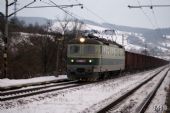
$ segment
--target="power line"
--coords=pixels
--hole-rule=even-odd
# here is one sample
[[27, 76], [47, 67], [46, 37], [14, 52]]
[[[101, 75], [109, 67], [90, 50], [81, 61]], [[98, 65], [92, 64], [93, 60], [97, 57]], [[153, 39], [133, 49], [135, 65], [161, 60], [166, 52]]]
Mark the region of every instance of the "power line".
[[[152, 0], [150, 0], [151, 5], [141, 5], [139, 1], [140, 0], [137, 0], [138, 6], [132, 6], [128, 5], [129, 8], [140, 8], [141, 9], [143, 13], [149, 21], [154, 28], [158, 28], [158, 31], [161, 36], [162, 34], [162, 33], [159, 26], [155, 13], [153, 9], [153, 7], [169, 7], [170, 5], [153, 5]], [[146, 7], [149, 7], [152, 11], [153, 16], [155, 23], [155, 25], [153, 24], [150, 18], [147, 14], [147, 13], [142, 9]]]
[[[47, 7], [54, 7], [58, 8], [64, 12], [77, 20], [80, 20], [74, 16], [72, 15], [74, 14], [72, 14], [68, 11], [62, 8], [65, 7], [63, 8], [77, 6], [81, 6], [82, 9], [83, 4], [79, 4], [65, 5], [58, 5], [54, 2], [52, 0], [48, 0], [50, 1], [50, 3], [43, 1], [42, 2], [46, 4], [51, 5]], [[51, 3], [53, 4], [50, 4]], [[37, 7], [38, 7], [38, 6], [37, 5]], [[40, 7], [41, 7], [41, 6], [40, 5]]]
[[152, 10], [152, 14], [153, 14], [156, 25], [158, 29], [160, 35], [162, 35], [162, 33], [158, 23], [157, 18], [153, 9], [150, 10]]
[[[128, 5], [129, 8], [140, 8], [149, 21], [153, 27], [155, 26], [157, 27], [154, 27], [159, 29], [156, 31], [161, 37], [163, 34], [159, 26], [156, 15], [155, 16], [155, 11], [152, 9], [155, 7], [169, 7], [170, 5], [154, 5], [152, 4], [152, 0], [150, 0], [150, 4], [152, 5], [141, 5], [139, 1], [140, 0], [137, 0], [138, 6], [132, 6]], [[146, 8], [144, 7], [149, 7], [152, 11], [153, 17], [156, 25], [153, 24], [150, 18], [142, 8]]]
[[[68, 11], [65, 9], [62, 8], [77, 6], [81, 6], [81, 8], [83, 8], [83, 4], [78, 3], [80, 4], [66, 5], [57, 5], [56, 3], [51, 0], [49, 0], [52, 4], [45, 2], [44, 3], [49, 5], [53, 7], [56, 7], [60, 9], [65, 12], [65, 13], [69, 15], [73, 18], [81, 23], [82, 23], [80, 19], [78, 19], [81, 18], [81, 17], [77, 15], [72, 12]], [[53, 3], [54, 6], [52, 6]], [[80, 17], [78, 18], [76, 17]]]
[[17, 1], [18, 0], [13, 0], [15, 1], [11, 3], [10, 4], [8, 0], [6, 0], [5, 3], [5, 14], [2, 14], [3, 18], [4, 16], [4, 24], [5, 22], [4, 30], [4, 34], [3, 38], [4, 44], [4, 50], [3, 54], [4, 64], [4, 71], [3, 69], [4, 72], [3, 73], [4, 77], [7, 77], [8, 73], [7, 74], [8, 68], [8, 60], [7, 62], [8, 58], [8, 45], [9, 47], [8, 42], [8, 31], [9, 33], [8, 28], [8, 18], [13, 15], [25, 8], [30, 5], [36, 2], [36, 0], [35, 0], [31, 2], [26, 5], [25, 5], [19, 9], [16, 9], [13, 13], [9, 14], [9, 10], [8, 12], [10, 6], [14, 5]]
[[76, 6], [81, 6], [83, 4], [74, 4], [72, 5], [66, 5], [54, 6], [53, 5], [49, 6], [36, 6], [26, 7], [29, 8], [44, 8], [55, 7], [59, 7], [63, 9], [64, 8], [66, 8]]
[[[90, 9], [88, 8], [84, 5], [83, 7], [89, 12], [101, 20], [106, 23], [109, 23], [107, 21], [96, 13]], [[118, 37], [117, 36], [117, 32], [116, 34], [117, 30], [116, 29], [119, 29], [115, 26], [113, 27], [117, 28], [113, 30], [116, 32], [114, 33], [116, 37], [115, 41], [116, 41]], [[74, 0], [78, 3], [81, 3], [77, 0]]]
[[[138, 8], [140, 8], [143, 13], [148, 20], [152, 26], [153, 28], [157, 28], [156, 27], [152, 22], [150, 18], [147, 14], [142, 8], [141, 6], [142, 6], [140, 2], [138, 1], [140, 0], [136, 0], [139, 6]], [[128, 6], [130, 8], [134, 8], [132, 6]], [[135, 6], [135, 8], [136, 8], [136, 7]]]
[[[14, 6], [14, 12], [18, 11], [17, 10], [17, 3], [15, 1]], [[16, 12], [14, 15], [14, 18], [16, 18]]]
[[83, 7], [92, 14], [94, 15], [103, 21], [106, 22], [106, 20], [91, 10], [89, 9], [85, 6]]
[[[163, 34], [159, 26], [156, 15], [153, 8], [151, 9], [152, 11], [152, 13], [154, 17], [154, 19], [158, 29], [158, 33], [162, 36], [163, 36]], [[152, 0], [150, 0], [151, 4], [152, 6]]]
[[151, 9], [153, 9], [155, 7], [170, 7], [170, 5], [144, 5], [134, 6], [128, 5], [129, 8], [141, 8], [146, 7], [147, 9], [147, 7]]
[[41, 0], [39, 0], [45, 4], [47, 5], [36, 6], [26, 7], [29, 8], [47, 8], [54, 7], [58, 8], [64, 12], [65, 13], [69, 15], [77, 20], [81, 21], [75, 16], [74, 17], [75, 13], [74, 15], [73, 13], [68, 11], [65, 9], [64, 8], [72, 7], [77, 6], [81, 6], [81, 8], [83, 8], [83, 4], [79, 4], [65, 5], [58, 5], [54, 2], [52, 0], [48, 0], [51, 2], [49, 3], [45, 1]]

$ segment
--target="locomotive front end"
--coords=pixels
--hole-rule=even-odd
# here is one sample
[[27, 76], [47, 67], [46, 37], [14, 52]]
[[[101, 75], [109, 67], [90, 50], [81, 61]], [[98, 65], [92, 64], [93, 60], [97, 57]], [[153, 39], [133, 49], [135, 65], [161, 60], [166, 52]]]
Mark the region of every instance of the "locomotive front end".
[[73, 39], [73, 40], [69, 42], [67, 52], [67, 75], [69, 79], [74, 80], [86, 80], [90, 79], [92, 80], [96, 80], [98, 77], [99, 66], [98, 66], [100, 62], [100, 43], [96, 41], [89, 39], [85, 39], [87, 38], [79, 37], [81, 38]]

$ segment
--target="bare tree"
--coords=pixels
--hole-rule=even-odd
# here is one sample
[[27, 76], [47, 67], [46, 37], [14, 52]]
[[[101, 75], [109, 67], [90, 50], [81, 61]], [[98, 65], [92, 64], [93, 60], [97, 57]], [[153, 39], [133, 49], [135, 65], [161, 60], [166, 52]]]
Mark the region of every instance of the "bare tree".
[[74, 19], [72, 23], [72, 27], [73, 25], [71, 32], [72, 30], [72, 32], [76, 39], [80, 34], [80, 32], [82, 28], [83, 24], [84, 23], [77, 19]]
[[[52, 43], [51, 44], [52, 39], [54, 43], [55, 43], [58, 37], [56, 36], [54, 36], [54, 33], [52, 36], [52, 21], [49, 20], [44, 27], [44, 31], [46, 32], [44, 36], [42, 36], [42, 51], [41, 49], [42, 53], [42, 63], [43, 73], [46, 74], [47, 74], [48, 69], [49, 70], [48, 68], [52, 66], [50, 66], [51, 64], [50, 60], [54, 58], [51, 58], [55, 56], [56, 49], [57, 50], [56, 46], [53, 45], [51, 45]], [[53, 48], [51, 47], [53, 46]]]
[[[67, 15], [66, 15], [64, 19], [61, 19], [57, 18], [58, 23], [59, 22], [61, 30], [62, 35], [64, 35], [66, 31], [67, 29], [68, 31], [68, 26], [71, 21], [71, 19], [69, 19]], [[63, 36], [63, 38], [64, 38], [64, 37]]]
[[[62, 35], [62, 37], [57, 39], [56, 42], [57, 40], [57, 55], [56, 68], [57, 74], [61, 74], [63, 71], [63, 67], [64, 69], [63, 63], [65, 60], [63, 57], [64, 52], [65, 38], [65, 34], [67, 29], [68, 31], [68, 26], [70, 22], [70, 20], [67, 15], [66, 15], [64, 19], [60, 20], [62, 19], [57, 18], [58, 23], [59, 21], [60, 28], [59, 26], [60, 30], [60, 31]], [[59, 68], [59, 64], [61, 64], [60, 66]]]
[[[47, 51], [48, 42], [47, 38], [49, 38], [49, 36], [47, 32], [46, 36], [42, 36], [41, 39], [42, 37], [42, 46], [41, 50], [42, 54], [42, 62], [43, 74], [46, 74], [47, 72], [47, 61], [48, 63], [47, 55], [48, 57], [47, 53], [48, 49]], [[49, 20], [44, 27], [44, 30], [48, 32], [49, 28], [51, 27], [51, 23]]]
[[[57, 39], [57, 57], [56, 66], [57, 74], [59, 74], [63, 73], [66, 67], [66, 59], [67, 45], [66, 41], [69, 40], [68, 37], [72, 37], [76, 38], [80, 33], [79, 32], [82, 26], [82, 22], [80, 22], [80, 21], [76, 19], [72, 19], [68, 18], [67, 14], [62, 20], [58, 18], [57, 21], [58, 21], [60, 26], [55, 30], [58, 32], [57, 30], [61, 30], [60, 31], [62, 35], [62, 37]], [[60, 63], [60, 68], [59, 66]], [[69, 35], [71, 36], [68, 36]]]

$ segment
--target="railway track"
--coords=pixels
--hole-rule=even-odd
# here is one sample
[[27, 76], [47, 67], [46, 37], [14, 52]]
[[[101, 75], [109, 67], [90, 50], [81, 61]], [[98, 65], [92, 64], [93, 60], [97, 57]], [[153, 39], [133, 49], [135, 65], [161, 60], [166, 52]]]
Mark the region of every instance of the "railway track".
[[[53, 91], [69, 88], [75, 87], [87, 84], [89, 84], [88, 82], [84, 83], [86, 82], [81, 83], [77, 81], [69, 81], [66, 79], [61, 79], [61, 80], [49, 82], [40, 83], [32, 84], [27, 84], [17, 87], [19, 86], [9, 87], [2, 89], [0, 90], [4, 90], [0, 92], [0, 100], [3, 101], [14, 99], [30, 96], [33, 96], [34, 95], [48, 92]], [[99, 83], [107, 80], [103, 80], [101, 81], [96, 81]], [[97, 82], [92, 82], [95, 83]], [[144, 73], [146, 73], [145, 71]]]
[[64, 82], [56, 83], [45, 85], [43, 87], [43, 85], [31, 87], [28, 87], [24, 89], [13, 90], [5, 91], [1, 92], [0, 97], [0, 101], [4, 101], [14, 99], [20, 98], [24, 97], [31, 96], [38, 94], [49, 92], [59, 90], [70, 88], [71, 88], [87, 84], [89, 83], [80, 83], [77, 81], [67, 81], [69, 82]]
[[136, 113], [144, 113], [151, 102], [159, 88], [163, 82], [168, 73], [170, 69], [168, 69], [168, 70], [160, 80], [156, 86], [149, 94], [146, 98], [145, 101], [144, 99], [140, 106], [136, 109]]
[[[144, 113], [147, 108], [148, 104], [149, 105], [157, 91], [161, 85], [167, 75], [167, 74], [170, 69], [165, 68], [165, 69], [162, 70], [154, 74], [153, 76], [146, 80], [141, 83], [132, 89], [133, 90], [128, 91], [118, 98], [112, 102], [108, 105], [104, 107], [97, 111], [95, 112], [100, 113], [111, 113], [113, 109], [115, 109], [122, 104], [123, 104], [123, 102], [138, 90], [143, 86], [154, 78], [158, 75], [164, 70], [166, 69], [166, 73], [164, 75], [159, 81], [159, 82], [156, 86], [141, 103], [137, 108], [135, 112], [136, 113]], [[123, 113], [122, 111], [121, 113]]]
[[0, 91], [3, 92], [5, 91], [9, 91], [12, 90], [10, 91], [20, 89], [26, 87], [35, 86], [44, 85], [48, 84], [46, 85], [53, 83], [57, 83], [70, 81], [67, 79], [57, 79], [59, 80], [55, 80], [40, 82], [32, 83], [28, 83], [15, 85], [3, 87], [0, 87]]

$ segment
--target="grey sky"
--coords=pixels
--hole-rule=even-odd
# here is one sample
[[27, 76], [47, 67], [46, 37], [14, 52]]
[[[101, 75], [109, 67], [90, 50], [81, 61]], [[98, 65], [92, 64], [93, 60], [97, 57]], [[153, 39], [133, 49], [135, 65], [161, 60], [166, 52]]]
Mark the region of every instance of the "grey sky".
[[[119, 25], [132, 26], [139, 27], [150, 28], [154, 29], [160, 27], [170, 27], [170, 7], [153, 8], [153, 10], [152, 10], [148, 8], [143, 8], [143, 12], [141, 9], [130, 9], [126, 6], [131, 5], [138, 5], [138, 1], [143, 5], [149, 5], [153, 4], [160, 5], [170, 5], [170, 0], [53, 0], [56, 4], [60, 5], [67, 4], [75, 4], [80, 3], [84, 4], [85, 8], [81, 9], [80, 7], [69, 8], [65, 9], [73, 13], [77, 16], [77, 18], [83, 19], [87, 19], [92, 20], [98, 22], [106, 22]], [[54, 19], [58, 17], [60, 18], [64, 16], [64, 12], [56, 8], [45, 8], [41, 9], [25, 9], [16, 14], [19, 16], [28, 16], [41, 17], [45, 17], [50, 19]], [[18, 4], [17, 6], [18, 8], [34, 0], [18, 0]], [[4, 10], [5, 0], [0, 0], [0, 11], [4, 13]], [[37, 0], [38, 1], [31, 6], [38, 5], [47, 5]], [[12, 12], [13, 6], [10, 8], [10, 12]], [[43, 0], [41, 1], [45, 1], [49, 3], [49, 0]], [[14, 0], [9, 0], [10, 3]], [[95, 14], [91, 13], [94, 12]]]

